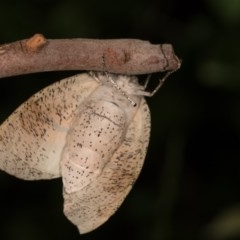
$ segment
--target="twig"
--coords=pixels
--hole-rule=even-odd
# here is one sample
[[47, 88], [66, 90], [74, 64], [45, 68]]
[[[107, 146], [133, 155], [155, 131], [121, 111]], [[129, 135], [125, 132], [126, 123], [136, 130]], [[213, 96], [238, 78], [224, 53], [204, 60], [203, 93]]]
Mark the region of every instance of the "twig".
[[182, 63], [174, 53], [172, 45], [168, 44], [164, 44], [154, 45], [149, 42], [135, 39], [98, 40], [96, 39], [46, 39], [42, 34], [36, 34], [29, 39], [22, 40], [7, 44], [0, 45], [0, 78], [3, 77], [39, 72], [66, 70], [87, 70], [104, 71], [122, 74], [146, 74], [155, 72], [170, 71], [178, 69]]

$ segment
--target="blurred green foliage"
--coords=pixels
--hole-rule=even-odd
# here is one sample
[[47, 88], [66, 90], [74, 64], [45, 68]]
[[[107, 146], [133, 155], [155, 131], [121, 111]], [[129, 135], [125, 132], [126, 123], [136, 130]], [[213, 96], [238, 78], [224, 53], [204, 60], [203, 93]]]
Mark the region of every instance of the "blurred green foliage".
[[[176, 0], [102, 1], [47, 0], [17, 1], [9, 0], [1, 3], [0, 14], [0, 42], [4, 43], [27, 38], [38, 32], [42, 33], [49, 38], [74, 38], [78, 37], [95, 38], [136, 38], [149, 40], [153, 43], [172, 43], [178, 56], [183, 60], [182, 68], [172, 75], [160, 91], [148, 101], [152, 114], [152, 133], [146, 161], [140, 177], [129, 196], [116, 214], [100, 228], [86, 235], [79, 236], [77, 229], [62, 214], [61, 180], [25, 182], [0, 172], [0, 188], [1, 194], [0, 203], [0, 240], [83, 239], [107, 239], [190, 240], [194, 239], [219, 240], [226, 240], [240, 239], [240, 194], [238, 188], [240, 181], [240, 59], [240, 0], [184, 0], [180, 1]], [[4, 120], [17, 106], [42, 87], [71, 74], [70, 72], [34, 74], [4, 79], [0, 79], [0, 121]]]

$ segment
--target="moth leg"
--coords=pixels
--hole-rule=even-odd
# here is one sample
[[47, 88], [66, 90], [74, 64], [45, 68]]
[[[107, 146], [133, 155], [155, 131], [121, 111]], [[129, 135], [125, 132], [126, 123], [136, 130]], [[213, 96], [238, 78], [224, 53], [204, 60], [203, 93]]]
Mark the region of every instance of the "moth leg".
[[[166, 80], [172, 73], [176, 71], [177, 70], [172, 70], [174, 71], [170, 71], [165, 74], [163, 78], [159, 79], [159, 83], [158, 84], [152, 92], [145, 92], [145, 96], [150, 97], [154, 96], [157, 91], [158, 93], [158, 91], [163, 85]], [[145, 85], [144, 84], [145, 88], [147, 83], [148, 85], [149, 79], [150, 77], [149, 76], [146, 80]]]

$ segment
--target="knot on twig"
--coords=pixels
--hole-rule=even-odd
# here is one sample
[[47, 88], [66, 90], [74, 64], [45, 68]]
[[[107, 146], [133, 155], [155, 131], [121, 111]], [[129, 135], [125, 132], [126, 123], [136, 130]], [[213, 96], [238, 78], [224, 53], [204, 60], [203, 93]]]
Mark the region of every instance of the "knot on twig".
[[42, 49], [42, 48], [45, 44], [46, 46], [47, 40], [42, 34], [36, 34], [34, 35], [26, 41], [26, 48], [28, 52], [36, 52]]

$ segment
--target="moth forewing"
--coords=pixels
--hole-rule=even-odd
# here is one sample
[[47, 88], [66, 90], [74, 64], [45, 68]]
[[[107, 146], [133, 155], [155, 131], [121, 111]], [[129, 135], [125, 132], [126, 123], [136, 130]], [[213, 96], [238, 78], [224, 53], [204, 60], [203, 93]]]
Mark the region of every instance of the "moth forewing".
[[86, 233], [93, 230], [101, 225], [109, 219], [115, 212], [121, 204], [131, 189], [141, 170], [144, 160], [149, 140], [150, 130], [150, 115], [148, 107], [144, 99], [142, 97], [136, 113], [129, 126], [126, 131], [126, 134], [121, 144], [111, 157], [102, 170], [101, 174], [93, 181], [80, 190], [75, 192], [69, 193], [64, 190], [64, 213], [71, 222], [76, 225], [81, 233]]
[[76, 111], [86, 98], [99, 84], [87, 74], [83, 74], [64, 79], [49, 86], [34, 95], [13, 112], [10, 116], [0, 127], [0, 168], [10, 174], [23, 179], [30, 180], [55, 178], [60, 176], [59, 163], [61, 158], [62, 150], [65, 144], [67, 134], [73, 117]]
[[[96, 179], [106, 164], [121, 144], [124, 139], [126, 132], [138, 109], [142, 96], [137, 95], [132, 97], [138, 106], [133, 108], [126, 96], [121, 93], [118, 88], [113, 87], [112, 83], [107, 81], [109, 77], [103, 74], [98, 77], [98, 79], [102, 84], [94, 91], [88, 97], [75, 115], [71, 125], [71, 128], [67, 136], [67, 139], [65, 147], [63, 151], [61, 162], [61, 170], [65, 191], [69, 193], [80, 190], [93, 181], [96, 181]], [[121, 75], [116, 78], [116, 82], [119, 86], [123, 85], [123, 91], [131, 90], [132, 92], [140, 86], [135, 81], [132, 85], [132, 81], [136, 80], [136, 77], [130, 77]]]

